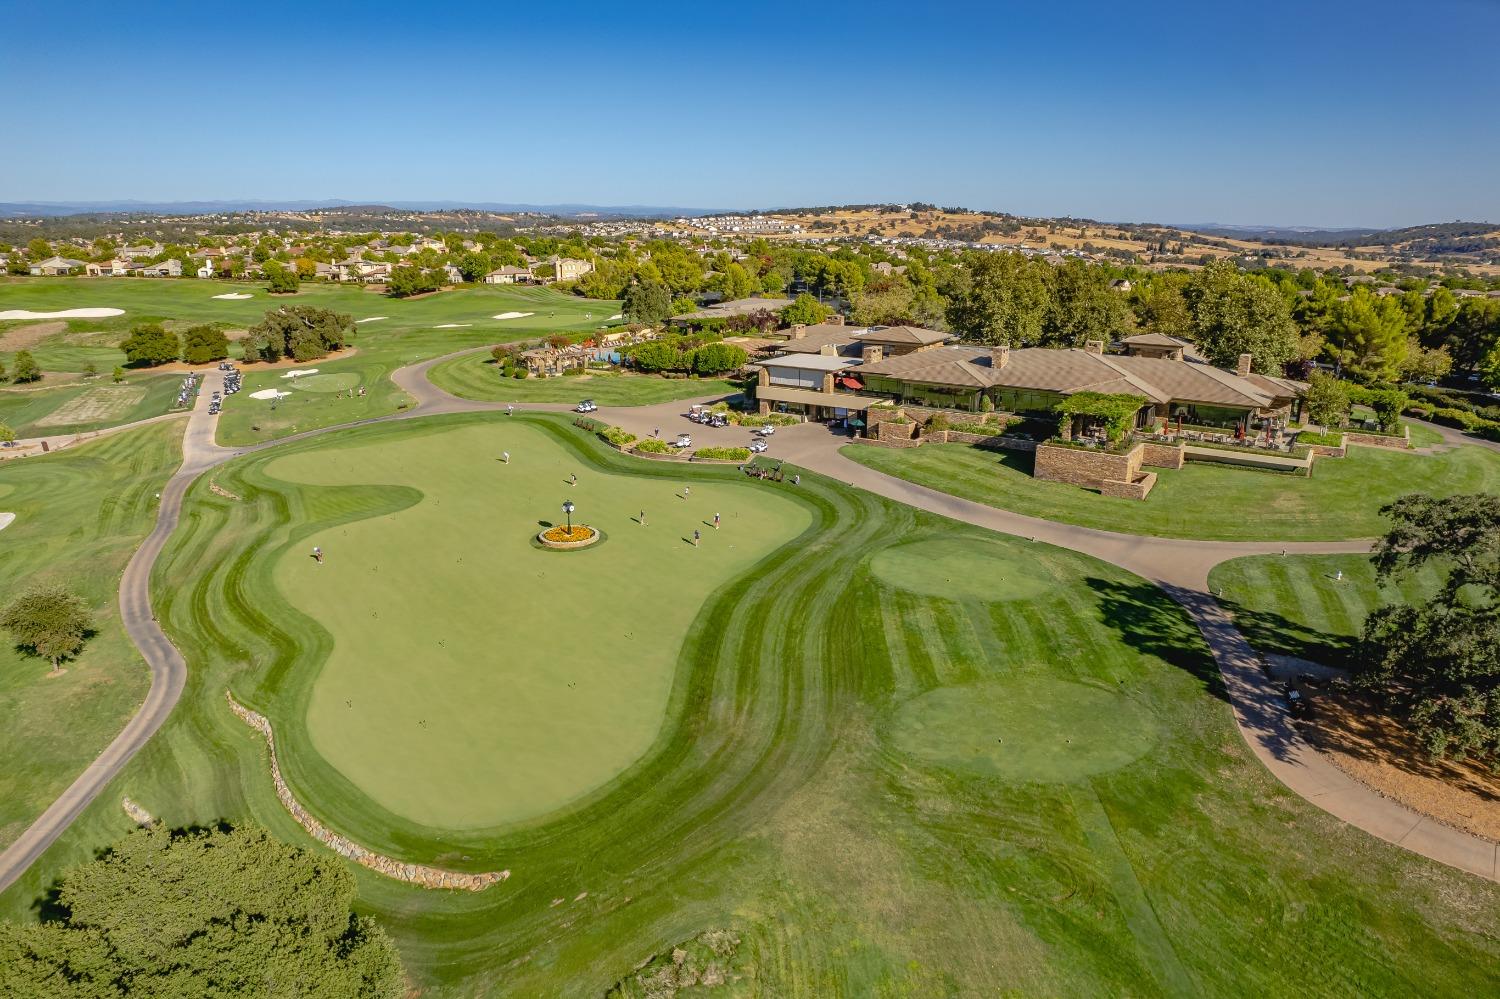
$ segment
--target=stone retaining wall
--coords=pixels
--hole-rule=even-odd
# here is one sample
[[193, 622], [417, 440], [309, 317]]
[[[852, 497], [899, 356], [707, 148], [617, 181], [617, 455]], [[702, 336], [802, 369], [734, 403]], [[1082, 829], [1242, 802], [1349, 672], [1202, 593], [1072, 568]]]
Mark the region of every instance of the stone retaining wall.
[[1143, 442], [1142, 465], [1174, 469], [1181, 469], [1185, 463], [1185, 449], [1184, 442], [1180, 442], [1173, 444], [1169, 444], [1154, 442]]
[[915, 441], [920, 426], [914, 422], [900, 423], [888, 420], [879, 423], [876, 429], [878, 439], [885, 442], [902, 441]]
[[628, 452], [634, 456], [653, 460], [668, 461], [684, 461], [688, 460], [687, 455], [680, 453], [663, 453], [644, 452], [636, 450]]
[[1099, 488], [1103, 481], [1134, 482], [1140, 468], [1143, 449], [1140, 444], [1124, 453], [1114, 453], [1042, 444], [1036, 450], [1035, 478], [1044, 480], [1065, 482], [1089, 488]]
[[1139, 474], [1135, 480], [1130, 482], [1107, 480], [1100, 483], [1100, 494], [1106, 496], [1138, 500], [1144, 500], [1157, 482], [1157, 472], [1145, 472]]
[[463, 873], [401, 862], [375, 853], [330, 830], [308, 812], [296, 799], [285, 782], [279, 768], [271, 725], [265, 717], [239, 704], [226, 689], [226, 699], [231, 710], [248, 725], [262, 734], [268, 745], [272, 779], [278, 799], [299, 824], [313, 837], [338, 854], [389, 877], [429, 888], [461, 889], [479, 891], [509, 878], [510, 872]]
[[1350, 431], [1345, 431], [1344, 440], [1346, 446], [1351, 444], [1407, 450], [1410, 445], [1409, 438], [1410, 430], [1404, 426], [1402, 435], [1369, 434]]
[[1322, 457], [1330, 457], [1341, 458], [1346, 457], [1347, 451], [1347, 441], [1337, 446], [1321, 445], [1317, 444], [1307, 445], [1311, 454]]

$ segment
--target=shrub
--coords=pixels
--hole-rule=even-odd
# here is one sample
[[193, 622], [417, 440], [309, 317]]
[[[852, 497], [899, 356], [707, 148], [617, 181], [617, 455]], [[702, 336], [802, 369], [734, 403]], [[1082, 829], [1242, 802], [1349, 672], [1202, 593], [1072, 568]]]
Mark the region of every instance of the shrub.
[[518, 367], [513, 369], [511, 376], [516, 379], [525, 379], [529, 377], [529, 371], [523, 367]]
[[124, 351], [128, 363], [149, 366], [164, 364], [177, 360], [180, 352], [180, 343], [178, 337], [164, 329], [160, 324], [140, 324], [132, 328], [129, 335], [118, 346]]
[[570, 368], [563, 371], [562, 374], [565, 377], [576, 377], [585, 374], [584, 369], [580, 368]]
[[1309, 419], [1325, 427], [1341, 427], [1346, 422], [1350, 407], [1350, 394], [1346, 384], [1322, 372], [1315, 372], [1310, 379], [1306, 400]]
[[647, 438], [641, 440], [635, 445], [634, 450], [642, 453], [661, 454], [670, 453], [674, 450], [667, 442], [654, 438]]
[[996, 407], [992, 398], [987, 394], [981, 397], [981, 411], [986, 414], [994, 412]]
[[229, 342], [223, 331], [209, 325], [199, 325], [190, 328], [182, 334], [183, 357], [186, 362], [192, 364], [203, 364], [228, 358]]
[[926, 422], [926, 430], [934, 432], [947, 430], [951, 424], [947, 413], [938, 412], [931, 415]]
[[637, 436], [617, 427], [609, 426], [599, 433], [599, 436], [607, 442], [622, 449], [627, 449], [637, 440]]
[[740, 447], [729, 447], [716, 446], [697, 449], [695, 456], [707, 459], [746, 461], [750, 459], [750, 452], [748, 448]]

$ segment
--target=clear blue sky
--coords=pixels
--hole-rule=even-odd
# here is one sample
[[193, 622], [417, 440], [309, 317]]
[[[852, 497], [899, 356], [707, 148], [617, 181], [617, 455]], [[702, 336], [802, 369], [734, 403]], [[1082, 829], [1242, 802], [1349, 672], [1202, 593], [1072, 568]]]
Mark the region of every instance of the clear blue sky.
[[1500, 0], [1267, 0], [1254, 4], [1093, 2], [1089, 0], [978, 4], [662, 3], [628, 4], [302, 3], [291, 5], [29, 3], [3, 0], [0, 36], [0, 201], [280, 199], [427, 200], [757, 207], [919, 199], [1030, 214], [1121, 220], [1330, 225], [1398, 225], [1500, 216]]

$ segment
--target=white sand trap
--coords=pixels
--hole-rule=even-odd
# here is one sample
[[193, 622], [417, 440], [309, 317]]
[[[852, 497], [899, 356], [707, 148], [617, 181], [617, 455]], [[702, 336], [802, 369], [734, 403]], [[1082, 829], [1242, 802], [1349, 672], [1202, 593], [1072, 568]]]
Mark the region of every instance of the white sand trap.
[[11, 524], [16, 518], [16, 513], [6, 512], [0, 514], [0, 530], [3, 530]]
[[104, 318], [123, 315], [125, 310], [110, 308], [82, 308], [48, 312], [25, 310], [12, 310], [0, 311], [0, 320], [64, 319], [77, 318]]
[[281, 392], [274, 389], [265, 389], [250, 394], [250, 399], [267, 400], [288, 397], [292, 393]]
[[281, 377], [285, 379], [289, 379], [301, 377], [307, 375], [312, 375], [317, 373], [319, 369], [313, 368], [311, 369], [294, 369], [286, 372]]
[[613, 314], [607, 321], [619, 320], [623, 318], [623, 314]]
[[507, 312], [491, 317], [497, 320], [508, 320], [528, 317], [534, 315], [534, 313], [528, 312]]
[[443, 329], [464, 328], [474, 325], [469, 323], [459, 324], [449, 323], [451, 324], [441, 324], [433, 327], [437, 329]]
[[383, 320], [389, 317], [377, 316], [375, 317], [369, 317], [360, 319], [355, 321], [358, 324], [366, 323]]
[[254, 297], [252, 293], [226, 293], [213, 296], [211, 297], [218, 300], [241, 300], [250, 299]]

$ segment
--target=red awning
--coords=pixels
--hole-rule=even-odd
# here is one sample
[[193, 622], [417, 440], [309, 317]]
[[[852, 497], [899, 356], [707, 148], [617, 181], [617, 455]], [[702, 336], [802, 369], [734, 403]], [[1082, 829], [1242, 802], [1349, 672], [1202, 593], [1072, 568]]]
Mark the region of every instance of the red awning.
[[857, 379], [849, 377], [840, 377], [839, 384], [846, 388], [856, 390], [863, 389], [863, 384]]

